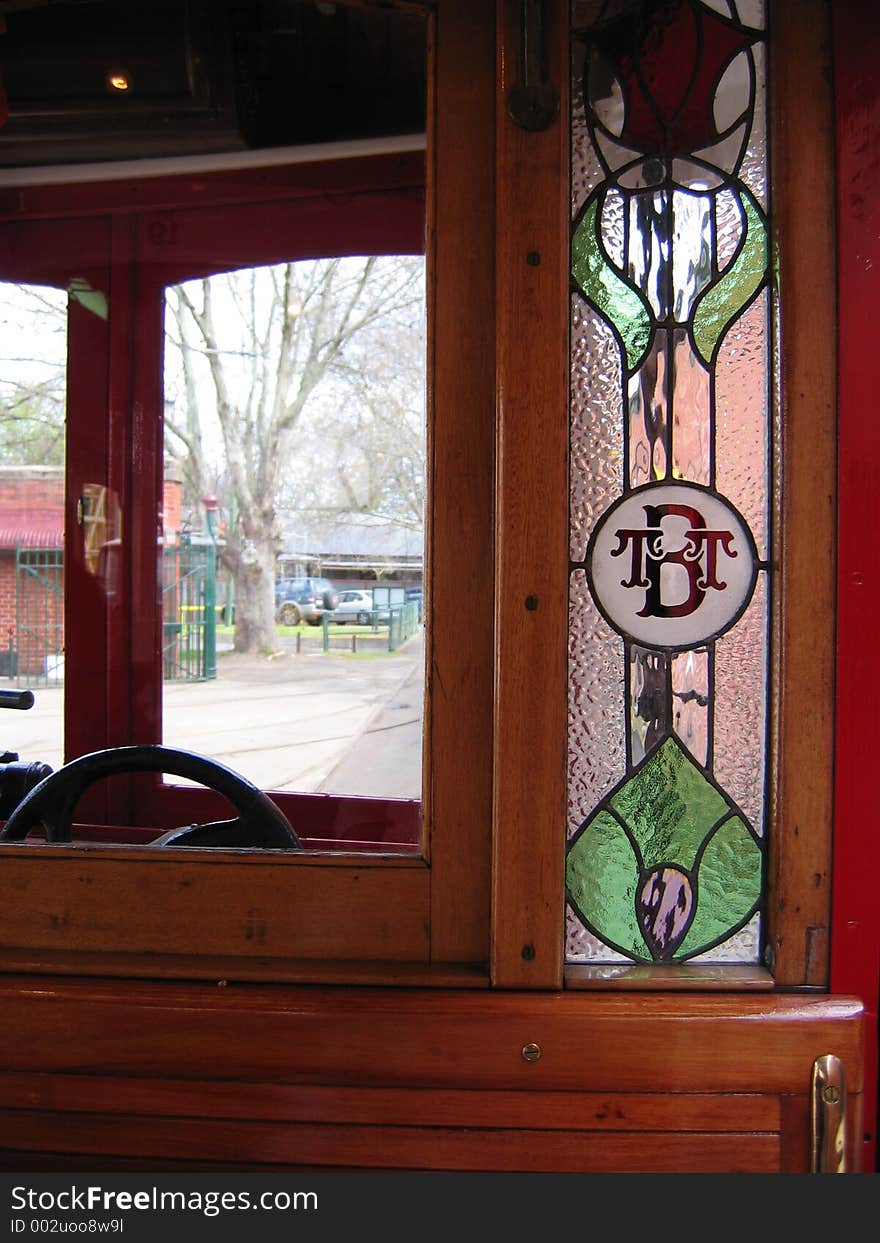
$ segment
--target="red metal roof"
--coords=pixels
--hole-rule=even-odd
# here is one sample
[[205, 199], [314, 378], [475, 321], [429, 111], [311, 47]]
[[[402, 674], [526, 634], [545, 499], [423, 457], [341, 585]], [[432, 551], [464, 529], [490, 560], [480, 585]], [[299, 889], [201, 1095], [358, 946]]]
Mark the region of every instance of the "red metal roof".
[[0, 549], [5, 550], [15, 549], [19, 545], [25, 548], [61, 548], [63, 544], [63, 513], [57, 508], [52, 509], [0, 510]]

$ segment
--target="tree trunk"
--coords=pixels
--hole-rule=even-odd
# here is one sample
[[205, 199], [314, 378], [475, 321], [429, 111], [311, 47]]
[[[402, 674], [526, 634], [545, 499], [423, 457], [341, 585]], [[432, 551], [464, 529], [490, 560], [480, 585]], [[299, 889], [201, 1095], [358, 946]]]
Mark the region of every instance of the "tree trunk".
[[278, 648], [274, 616], [275, 540], [246, 543], [235, 570], [235, 611], [236, 619], [234, 649], [238, 652], [273, 652]]

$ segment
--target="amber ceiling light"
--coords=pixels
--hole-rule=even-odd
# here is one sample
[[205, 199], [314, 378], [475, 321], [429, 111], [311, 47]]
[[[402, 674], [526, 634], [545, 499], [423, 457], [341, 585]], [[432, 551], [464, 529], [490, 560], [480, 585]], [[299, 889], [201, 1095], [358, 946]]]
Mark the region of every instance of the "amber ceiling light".
[[131, 78], [128, 72], [123, 69], [115, 68], [109, 70], [106, 75], [105, 80], [108, 90], [114, 94], [125, 94], [130, 92], [132, 85]]

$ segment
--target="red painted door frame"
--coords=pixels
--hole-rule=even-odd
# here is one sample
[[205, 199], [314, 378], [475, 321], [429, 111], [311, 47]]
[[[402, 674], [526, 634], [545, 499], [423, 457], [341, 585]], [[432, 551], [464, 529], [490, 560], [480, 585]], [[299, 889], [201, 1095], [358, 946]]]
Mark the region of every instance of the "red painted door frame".
[[880, 419], [877, 408], [877, 310], [880, 305], [880, 140], [880, 14], [873, 0], [837, 0], [833, 6], [837, 160], [838, 318], [838, 486], [839, 492], [835, 826], [831, 989], [860, 996], [866, 1005], [865, 1170], [876, 1170], [878, 972], [880, 968], [880, 903], [876, 886], [880, 864], [880, 820], [876, 787], [877, 757], [873, 754], [880, 690], [880, 665], [872, 658], [880, 609], [880, 579], [876, 535], [880, 527]]

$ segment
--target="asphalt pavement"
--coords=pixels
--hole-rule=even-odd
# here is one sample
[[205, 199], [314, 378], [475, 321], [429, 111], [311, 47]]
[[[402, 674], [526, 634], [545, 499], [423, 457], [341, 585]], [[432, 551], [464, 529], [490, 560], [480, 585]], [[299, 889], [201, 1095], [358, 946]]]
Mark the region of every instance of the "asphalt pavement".
[[[424, 667], [424, 643], [421, 631], [395, 652], [364, 650], [368, 644], [358, 643], [358, 651], [297, 652], [292, 643], [273, 656], [243, 656], [230, 651], [219, 653], [215, 681], [164, 683], [163, 740], [167, 745], [199, 752], [231, 767], [264, 789], [409, 798], [420, 798]], [[63, 688], [36, 688], [34, 707], [27, 711], [7, 711], [0, 714], [0, 747], [18, 752], [22, 760], [40, 760], [56, 768], [61, 765]]]

